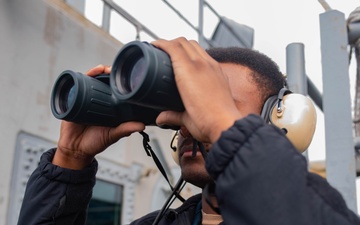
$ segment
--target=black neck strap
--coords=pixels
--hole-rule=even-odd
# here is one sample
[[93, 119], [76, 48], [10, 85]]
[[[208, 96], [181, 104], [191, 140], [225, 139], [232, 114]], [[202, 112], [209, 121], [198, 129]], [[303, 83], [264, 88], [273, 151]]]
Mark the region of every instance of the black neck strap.
[[[166, 180], [170, 187], [172, 191], [174, 191], [174, 187], [171, 184], [165, 170], [162, 165], [160, 161], [152, 149], [152, 148], [149, 143], [150, 142], [149, 135], [143, 131], [140, 131], [142, 132], [138, 132], [143, 136], [143, 146], [146, 153], [149, 157], [152, 157], [158, 169], [159, 169], [163, 176]], [[183, 202], [186, 200], [181, 196], [178, 194], [180, 193], [175, 192], [176, 197], [181, 201]]]

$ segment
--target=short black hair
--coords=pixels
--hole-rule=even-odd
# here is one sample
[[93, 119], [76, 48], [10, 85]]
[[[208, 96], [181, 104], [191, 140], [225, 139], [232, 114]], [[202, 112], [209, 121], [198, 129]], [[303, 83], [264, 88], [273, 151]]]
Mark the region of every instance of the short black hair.
[[209, 55], [217, 61], [221, 63], [230, 63], [239, 64], [247, 67], [252, 71], [251, 75], [260, 90], [263, 103], [269, 97], [278, 93], [285, 85], [285, 78], [279, 69], [278, 65], [270, 58], [264, 54], [256, 50], [246, 48], [234, 47], [230, 47], [226, 48], [211, 48], [206, 50]]

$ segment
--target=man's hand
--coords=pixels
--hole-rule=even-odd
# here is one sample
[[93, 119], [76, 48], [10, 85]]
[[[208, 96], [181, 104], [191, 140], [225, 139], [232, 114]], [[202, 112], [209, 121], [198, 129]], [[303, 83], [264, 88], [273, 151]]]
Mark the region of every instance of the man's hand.
[[196, 139], [203, 142], [213, 143], [220, 137], [221, 132], [232, 126], [236, 120], [242, 117], [236, 106], [232, 96], [227, 76], [223, 72], [220, 64], [207, 54], [196, 41], [189, 41], [184, 38], [178, 38], [171, 41], [159, 40], [152, 43], [155, 46], [163, 50], [169, 54], [171, 59], [177, 86], [186, 109], [186, 111], [181, 113], [169, 111], [163, 112], [159, 115], [156, 121], [158, 124], [177, 125], [184, 125]]
[[[92, 126], [83, 125], [65, 121], [62, 121], [61, 125], [60, 136], [57, 149], [53, 159], [53, 164], [64, 168], [75, 169], [82, 169], [91, 163], [95, 155], [105, 150], [107, 147], [116, 142], [123, 137], [128, 136], [135, 132], [141, 131], [145, 129], [145, 124], [138, 122], [125, 122], [114, 128], [110, 127]], [[95, 76], [104, 73], [109, 74], [112, 67], [100, 65], [89, 70], [86, 74], [89, 76]]]

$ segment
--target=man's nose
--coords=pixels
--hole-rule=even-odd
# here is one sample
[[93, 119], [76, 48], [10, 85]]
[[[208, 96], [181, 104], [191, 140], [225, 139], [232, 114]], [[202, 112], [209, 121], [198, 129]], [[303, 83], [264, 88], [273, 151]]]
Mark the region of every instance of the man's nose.
[[186, 127], [182, 126], [180, 129], [180, 135], [181, 135], [186, 138], [187, 137], [192, 137], [192, 136], [189, 131], [188, 131]]

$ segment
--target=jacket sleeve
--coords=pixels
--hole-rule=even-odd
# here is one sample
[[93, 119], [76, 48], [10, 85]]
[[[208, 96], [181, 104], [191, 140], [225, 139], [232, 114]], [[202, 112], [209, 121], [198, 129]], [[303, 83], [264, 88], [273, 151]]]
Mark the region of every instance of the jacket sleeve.
[[333, 188], [321, 177], [308, 172], [306, 159], [297, 151], [282, 132], [282, 131], [274, 126], [266, 124], [259, 116], [251, 115], [238, 121], [228, 130], [223, 132], [219, 140], [214, 144], [206, 159], [206, 168], [217, 184], [215, 192], [225, 224], [235, 224], [239, 225], [246, 224], [288, 225], [321, 224], [360, 224], [358, 216], [348, 209], [340, 193]]
[[18, 225], [29, 225], [42, 224], [47, 225], [62, 224], [70, 225], [74, 224], [78, 225], [85, 224], [86, 218], [86, 212], [92, 193], [92, 189], [95, 183], [95, 177], [97, 169], [97, 163], [95, 159], [90, 166], [82, 170], [77, 171], [63, 168], [56, 166], [51, 163], [56, 149], [51, 149], [42, 155], [39, 165], [29, 179], [27, 185], [18, 221]]

